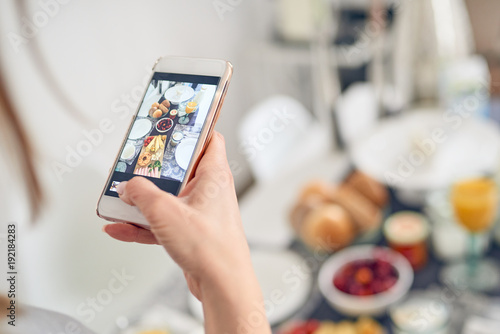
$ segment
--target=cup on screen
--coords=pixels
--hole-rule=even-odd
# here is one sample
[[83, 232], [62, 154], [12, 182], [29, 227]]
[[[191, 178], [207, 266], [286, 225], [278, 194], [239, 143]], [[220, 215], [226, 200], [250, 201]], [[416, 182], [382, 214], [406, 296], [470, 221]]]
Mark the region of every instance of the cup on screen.
[[177, 131], [173, 133], [171, 138], [170, 141], [170, 145], [173, 147], [177, 146], [182, 140], [184, 136], [182, 132], [178, 131]]

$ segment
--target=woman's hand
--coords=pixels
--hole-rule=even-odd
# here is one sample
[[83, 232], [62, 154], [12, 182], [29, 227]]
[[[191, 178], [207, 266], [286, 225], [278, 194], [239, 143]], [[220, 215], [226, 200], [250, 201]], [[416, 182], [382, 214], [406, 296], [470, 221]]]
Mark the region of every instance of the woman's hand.
[[[104, 231], [114, 238], [123, 241], [162, 245], [173, 259], [184, 271], [190, 290], [204, 304], [205, 322], [207, 333], [235, 333], [240, 330], [244, 333], [271, 333], [264, 314], [261, 293], [251, 264], [250, 255], [240, 218], [233, 180], [227, 161], [223, 136], [216, 132], [198, 166], [194, 177], [177, 197], [163, 191], [145, 178], [136, 177], [129, 181], [120, 183], [117, 189], [121, 199], [128, 204], [137, 206], [149, 223], [151, 231], [128, 224], [112, 224], [104, 226]], [[260, 314], [262, 322], [255, 321], [255, 314]]]

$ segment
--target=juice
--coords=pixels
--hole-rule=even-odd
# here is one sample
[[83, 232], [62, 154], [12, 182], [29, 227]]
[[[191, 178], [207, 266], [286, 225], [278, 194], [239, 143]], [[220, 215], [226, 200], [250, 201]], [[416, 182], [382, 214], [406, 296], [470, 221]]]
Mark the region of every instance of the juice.
[[189, 114], [193, 112], [194, 112], [194, 111], [197, 107], [197, 102], [190, 101], [192, 102], [188, 102], [185, 109], [186, 113]]
[[473, 233], [485, 231], [491, 226], [495, 218], [497, 210], [498, 197], [496, 184], [491, 180], [482, 178], [480, 179], [473, 179], [460, 182], [453, 186], [451, 197], [452, 203], [457, 220], [466, 228]]

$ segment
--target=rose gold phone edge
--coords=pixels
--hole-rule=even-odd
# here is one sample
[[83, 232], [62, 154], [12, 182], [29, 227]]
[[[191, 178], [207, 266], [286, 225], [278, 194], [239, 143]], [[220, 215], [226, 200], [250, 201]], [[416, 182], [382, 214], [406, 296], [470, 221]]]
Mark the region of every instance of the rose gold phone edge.
[[[208, 126], [203, 126], [198, 142], [193, 153], [192, 159], [186, 171], [185, 177], [179, 188], [178, 194], [183, 190], [185, 186], [193, 177], [200, 160], [212, 136], [215, 125], [219, 117], [222, 106], [225, 99], [233, 71], [233, 65], [228, 61], [224, 61], [226, 65], [225, 70], [221, 78], [214, 96], [213, 101], [218, 103], [212, 105], [207, 115], [207, 120], [211, 120]], [[117, 218], [114, 218], [103, 215], [99, 212], [99, 205], [105, 193], [113, 173], [112, 169], [117, 163], [124, 144], [131, 129], [134, 124], [137, 114], [141, 106], [149, 85], [146, 85], [141, 102], [137, 107], [137, 109], [131, 119], [126, 135], [110, 169], [104, 186], [99, 197], [96, 207], [96, 213], [98, 217], [108, 221], [120, 223], [126, 223], [136, 225], [145, 228], [149, 228], [149, 226]], [[156, 66], [160, 61], [164, 57], [160, 57], [155, 63], [153, 67], [153, 71], [149, 80], [150, 83], [155, 73]], [[196, 60], [216, 60], [214, 59], [200, 58]]]

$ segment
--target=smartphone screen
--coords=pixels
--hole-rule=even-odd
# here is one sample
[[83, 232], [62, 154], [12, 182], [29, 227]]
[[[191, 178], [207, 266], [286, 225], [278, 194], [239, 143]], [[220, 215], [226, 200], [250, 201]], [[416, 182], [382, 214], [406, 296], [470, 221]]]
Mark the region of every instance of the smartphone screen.
[[125, 142], [120, 152], [119, 157], [105, 192], [107, 196], [118, 197], [116, 186], [121, 182], [126, 181], [138, 175], [148, 178], [164, 191], [177, 195], [185, 177], [201, 132], [204, 126], [215, 95], [220, 77], [155, 72], [149, 85]]

